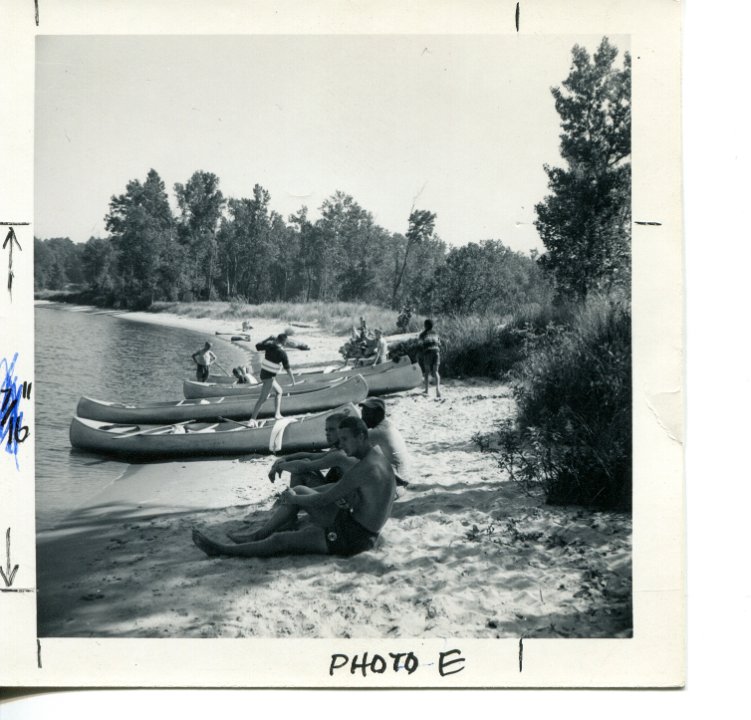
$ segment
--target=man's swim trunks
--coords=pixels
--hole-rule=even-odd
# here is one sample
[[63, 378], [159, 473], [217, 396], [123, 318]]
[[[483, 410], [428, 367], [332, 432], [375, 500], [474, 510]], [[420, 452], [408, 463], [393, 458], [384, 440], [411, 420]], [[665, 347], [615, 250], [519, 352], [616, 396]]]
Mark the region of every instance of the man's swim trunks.
[[329, 554], [345, 557], [349, 557], [374, 548], [379, 535], [369, 530], [356, 521], [349, 510], [340, 509], [334, 519], [332, 526], [325, 529], [326, 541]]

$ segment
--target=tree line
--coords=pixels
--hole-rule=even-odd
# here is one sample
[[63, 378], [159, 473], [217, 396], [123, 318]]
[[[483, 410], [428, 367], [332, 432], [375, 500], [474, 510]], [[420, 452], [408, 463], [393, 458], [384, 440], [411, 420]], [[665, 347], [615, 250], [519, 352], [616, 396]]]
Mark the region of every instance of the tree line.
[[372, 215], [351, 196], [338, 190], [321, 204], [319, 220], [311, 221], [305, 205], [286, 219], [272, 209], [270, 191], [256, 183], [249, 198], [224, 198], [215, 173], [195, 171], [186, 183], [174, 185], [177, 213], [172, 212], [164, 182], [152, 168], [143, 180], [130, 180], [123, 193], [112, 197], [105, 220], [109, 236], [77, 245], [67, 238], [35, 239], [35, 289], [59, 290], [75, 284], [89, 303], [118, 307], [145, 308], [155, 301], [240, 300], [251, 303], [275, 301], [360, 301], [397, 309], [407, 304], [420, 311], [449, 314], [494, 311], [503, 312], [520, 303], [542, 302], [550, 295], [550, 286], [532, 257], [511, 250], [497, 240], [485, 240], [449, 249], [435, 232], [436, 213], [417, 209], [410, 213], [405, 234], [388, 231], [376, 224]]
[[412, 209], [404, 233], [388, 231], [375, 223], [373, 216], [350, 195], [337, 190], [320, 205], [320, 218], [312, 222], [305, 205], [285, 219], [271, 207], [271, 194], [257, 183], [247, 198], [224, 197], [216, 174], [200, 170], [173, 187], [177, 213], [173, 213], [163, 180], [155, 170], [128, 182], [123, 194], [112, 196], [104, 222], [109, 235], [77, 246], [67, 238], [35, 239], [35, 289], [62, 289], [68, 284], [83, 286], [83, 301], [116, 307], [145, 308], [155, 301], [240, 300], [251, 303], [274, 301], [360, 301], [397, 309], [407, 304], [424, 313], [458, 314], [503, 313], [519, 305], [550, 302], [550, 298], [583, 300], [591, 293], [617, 293], [630, 297], [631, 263], [631, 61], [627, 52], [620, 68], [614, 66], [618, 51], [605, 37], [592, 57], [583, 47], [573, 47], [570, 74], [552, 93], [561, 120], [560, 151], [565, 167], [545, 166], [550, 194], [536, 205], [536, 228], [546, 249], [539, 257], [513, 252], [499, 240], [482, 240], [449, 249], [435, 232], [436, 214], [426, 209]]

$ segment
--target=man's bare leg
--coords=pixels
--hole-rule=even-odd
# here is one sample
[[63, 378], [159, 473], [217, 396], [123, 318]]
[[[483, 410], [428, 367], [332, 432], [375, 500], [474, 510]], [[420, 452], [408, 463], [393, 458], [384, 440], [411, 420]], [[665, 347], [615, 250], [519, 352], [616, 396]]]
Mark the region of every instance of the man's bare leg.
[[251, 421], [255, 422], [262, 406], [268, 397], [273, 386], [273, 378], [266, 378], [263, 382], [259, 397], [254, 406], [251, 417]]
[[282, 419], [281, 408], [282, 396], [283, 392], [281, 386], [274, 379], [272, 387], [276, 395], [275, 419]]
[[[301, 507], [293, 505], [279, 505], [272, 515], [261, 528], [253, 532], [235, 531], [228, 532], [227, 536], [236, 543], [242, 543], [259, 541], [265, 539], [274, 533], [282, 530], [287, 524], [296, 519]], [[331, 520], [331, 513], [312, 510], [311, 517], [315, 516], [325, 523]], [[303, 486], [299, 486], [294, 489], [297, 494], [315, 493], [319, 490]]]
[[246, 557], [269, 557], [282, 555], [327, 554], [328, 550], [325, 537], [325, 532], [321, 527], [311, 526], [298, 531], [277, 533], [265, 539], [236, 545], [216, 542], [197, 530], [193, 530], [193, 541], [197, 547], [211, 557], [222, 555]]

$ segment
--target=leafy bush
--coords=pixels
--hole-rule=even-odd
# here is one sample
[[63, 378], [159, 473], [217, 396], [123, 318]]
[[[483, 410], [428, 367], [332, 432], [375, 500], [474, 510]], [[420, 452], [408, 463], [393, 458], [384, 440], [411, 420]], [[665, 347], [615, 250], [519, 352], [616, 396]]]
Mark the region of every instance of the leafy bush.
[[518, 414], [516, 424], [506, 423], [499, 431], [499, 462], [513, 478], [525, 484], [541, 484], [550, 504], [578, 504], [614, 509], [631, 509], [632, 443], [631, 408], [631, 318], [628, 304], [594, 296], [580, 309], [570, 330], [551, 335], [534, 350], [526, 361], [515, 385]]

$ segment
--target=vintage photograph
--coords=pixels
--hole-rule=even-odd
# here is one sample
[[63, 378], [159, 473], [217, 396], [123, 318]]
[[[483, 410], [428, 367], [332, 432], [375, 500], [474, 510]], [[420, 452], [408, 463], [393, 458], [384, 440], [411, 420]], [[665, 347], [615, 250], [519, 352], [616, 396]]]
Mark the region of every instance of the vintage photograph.
[[633, 573], [631, 42], [628, 34], [534, 35], [38, 35], [35, 42], [34, 223], [36, 619], [39, 638], [494, 639], [634, 638]]

